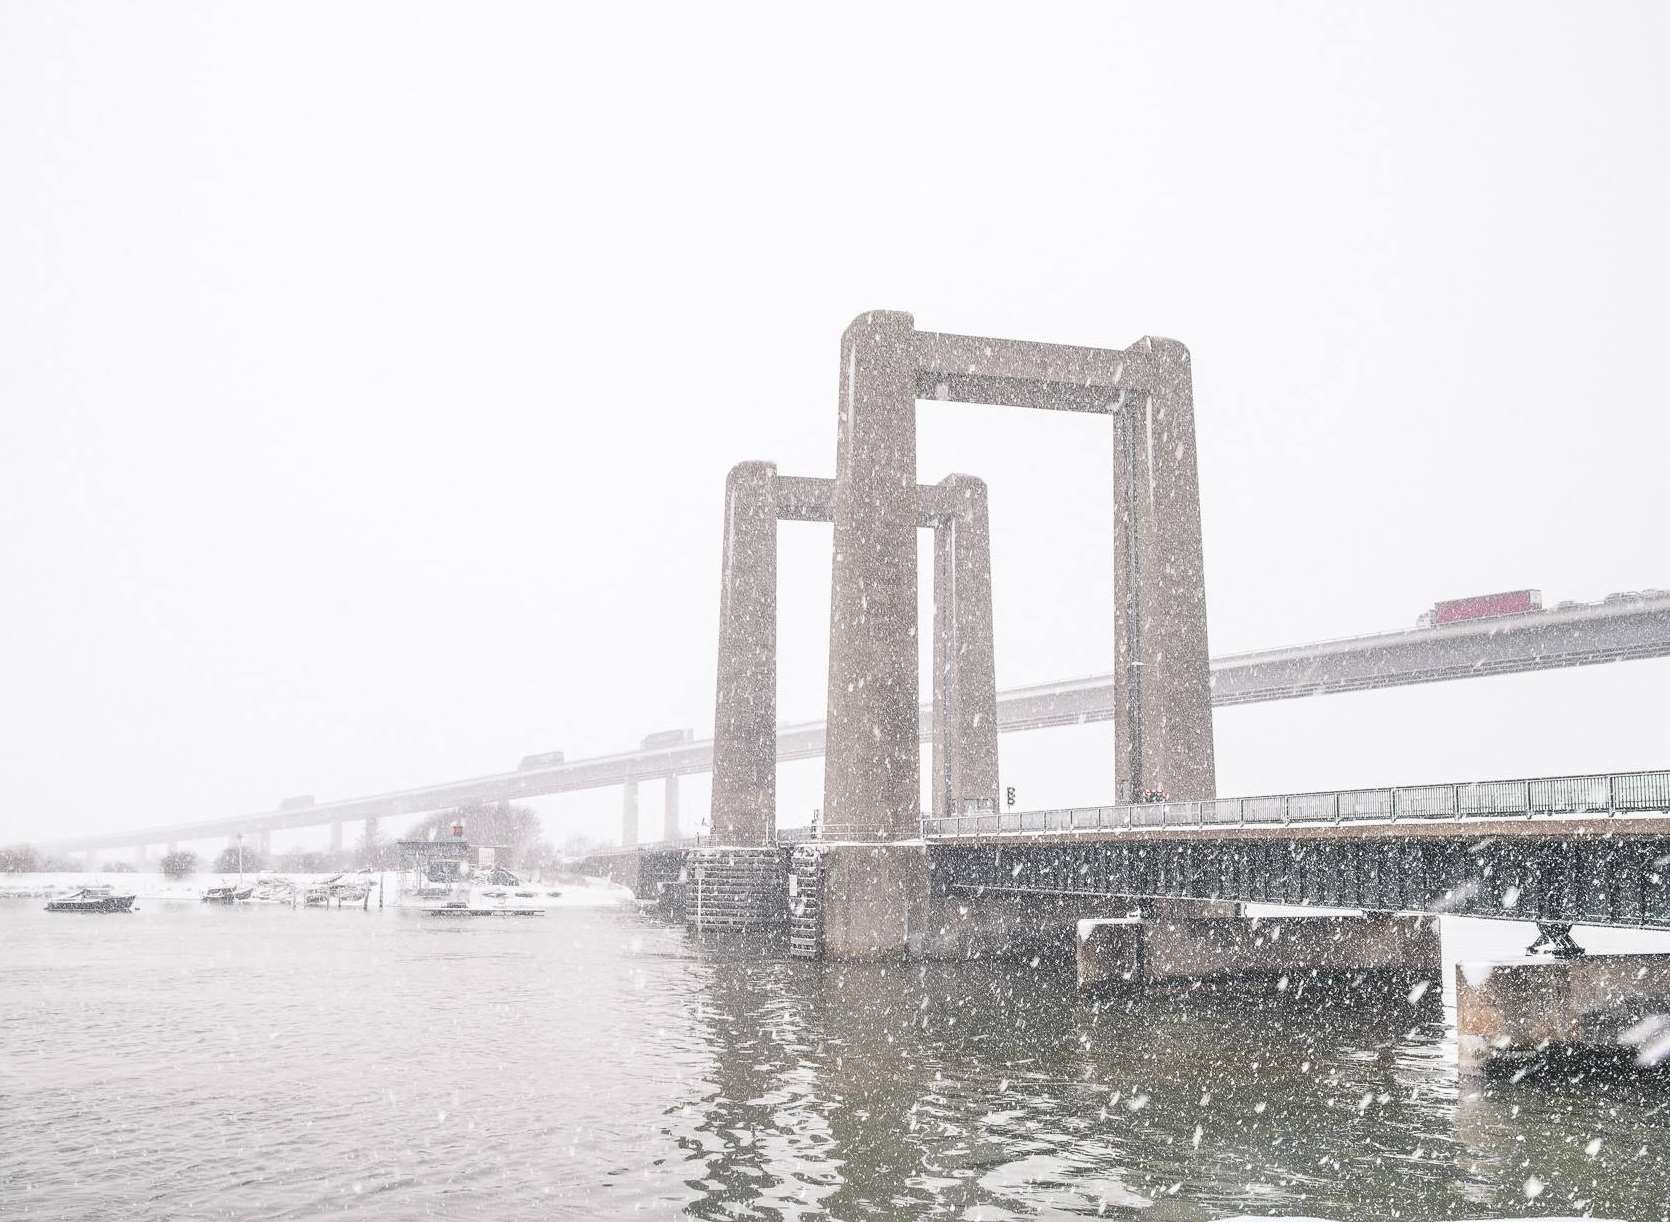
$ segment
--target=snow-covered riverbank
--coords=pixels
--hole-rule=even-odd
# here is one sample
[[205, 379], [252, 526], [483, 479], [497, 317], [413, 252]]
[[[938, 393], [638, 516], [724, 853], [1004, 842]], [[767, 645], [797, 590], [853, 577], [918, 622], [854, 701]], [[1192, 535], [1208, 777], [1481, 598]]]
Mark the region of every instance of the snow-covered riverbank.
[[[86, 872], [25, 873], [0, 875], [0, 898], [53, 898], [88, 886], [108, 885], [121, 894], [134, 894], [143, 902], [199, 902], [206, 888], [236, 883], [236, 877], [203, 872], [181, 879], [171, 879], [158, 872]], [[634, 902], [631, 891], [597, 877], [546, 883], [529, 883], [511, 890], [530, 890], [536, 893], [530, 904], [550, 908], [619, 906]], [[381, 896], [386, 907], [399, 905], [400, 893], [397, 873], [390, 871], [381, 874], [349, 875], [345, 877], [371, 883], [371, 906], [377, 906], [379, 885], [385, 888]], [[324, 873], [262, 873], [260, 877], [286, 880], [300, 891], [339, 875]], [[245, 874], [244, 885], [254, 885], [257, 875]]]

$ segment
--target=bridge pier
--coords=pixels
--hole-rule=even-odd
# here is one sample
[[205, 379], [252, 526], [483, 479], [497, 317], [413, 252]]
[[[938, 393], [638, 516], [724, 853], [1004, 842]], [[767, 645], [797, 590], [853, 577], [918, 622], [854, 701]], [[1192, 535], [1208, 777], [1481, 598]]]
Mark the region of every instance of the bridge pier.
[[819, 955], [825, 958], [851, 960], [885, 960], [909, 957], [912, 945], [933, 927], [927, 850], [919, 844], [835, 844], [822, 849]]
[[712, 777], [711, 828], [717, 842], [738, 845], [767, 844], [774, 829], [776, 761], [775, 687], [776, 679], [777, 487], [775, 466], [761, 461], [735, 465], [726, 480]]
[[[834, 522], [840, 497], [839, 480], [779, 476], [771, 463], [744, 462], [731, 469], [726, 486], [713, 761], [712, 824], [718, 843], [740, 847], [769, 844], [775, 827], [776, 710], [775, 697], [777, 522], [790, 520]], [[986, 489], [982, 480], [953, 474], [934, 486], [908, 485], [906, 526], [913, 550], [915, 529], [929, 526], [935, 531], [933, 722], [934, 812], [949, 815], [970, 804], [995, 809], [999, 790], [995, 674], [992, 659], [990, 552]], [[825, 823], [870, 837], [874, 829], [826, 811]], [[867, 614], [868, 601], [860, 598], [860, 613]], [[916, 832], [913, 813], [906, 835]], [[910, 732], [919, 731], [919, 710]]]
[[1080, 990], [1175, 981], [1251, 976], [1275, 977], [1302, 988], [1305, 979], [1331, 973], [1396, 972], [1435, 980], [1440, 972], [1440, 941], [1436, 918], [1367, 914], [1359, 916], [1281, 916], [1254, 918], [1192, 917], [1089, 919], [1078, 923], [1077, 978]]
[[[916, 525], [917, 521], [914, 323], [909, 313], [874, 311], [857, 317], [842, 334], [834, 519], [825, 775], [824, 821], [831, 825], [864, 829], [864, 838], [890, 842], [916, 836], [919, 813], [919, 743]], [[858, 871], [872, 873], [891, 893], [907, 858], [878, 854]], [[893, 929], [899, 914], [878, 900], [876, 933]]]
[[621, 839], [623, 847], [634, 848], [639, 842], [638, 793], [638, 783], [636, 779], [628, 779], [623, 785], [622, 834]]
[[1670, 953], [1585, 955], [1569, 958], [1532, 958], [1506, 962], [1458, 962], [1455, 981], [1459, 1063], [1464, 1072], [1481, 1073], [1542, 1068], [1579, 1058], [1646, 1069], [1670, 1065]]
[[1177, 801], [1216, 796], [1202, 537], [1190, 357], [1185, 345], [1171, 339], [1145, 338], [1124, 353], [1133, 373], [1113, 419], [1115, 587], [1114, 628], [1115, 788], [1118, 801], [1139, 801], [1144, 791], [1158, 791]]
[[676, 841], [680, 835], [680, 814], [679, 803], [680, 779], [677, 774], [669, 774], [664, 781], [664, 807], [662, 837], [663, 841]]
[[938, 484], [944, 511], [935, 529], [932, 795], [931, 811], [941, 815], [960, 813], [968, 802], [998, 810], [1000, 793], [987, 494], [985, 482], [971, 476], [953, 474]]

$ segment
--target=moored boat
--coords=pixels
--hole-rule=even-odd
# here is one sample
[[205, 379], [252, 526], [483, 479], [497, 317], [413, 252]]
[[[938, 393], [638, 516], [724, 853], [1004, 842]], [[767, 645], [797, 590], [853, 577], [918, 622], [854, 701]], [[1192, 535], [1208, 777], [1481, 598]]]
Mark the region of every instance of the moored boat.
[[238, 887], [226, 885], [208, 887], [201, 898], [204, 903], [230, 903], [249, 899], [253, 892], [253, 887]]
[[116, 895], [110, 886], [89, 886], [47, 902], [45, 910], [51, 912], [131, 912], [136, 895]]

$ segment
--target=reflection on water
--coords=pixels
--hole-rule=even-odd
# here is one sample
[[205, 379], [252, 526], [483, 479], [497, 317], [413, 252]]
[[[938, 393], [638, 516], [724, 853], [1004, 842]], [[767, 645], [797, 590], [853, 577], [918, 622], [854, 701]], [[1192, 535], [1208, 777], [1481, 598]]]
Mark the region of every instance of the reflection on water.
[[0, 1104], [0, 1215], [43, 1218], [306, 1217], [342, 1211], [381, 1218], [605, 1216], [870, 1218], [1143, 1215], [1152, 1219], [1206, 1219], [1244, 1212], [1386, 1219], [1580, 1212], [1630, 1219], [1663, 1218], [1670, 1171], [1670, 1093], [1660, 1087], [1457, 1081], [1440, 993], [1399, 982], [1326, 989], [1304, 979], [1251, 991], [1188, 989], [1096, 1004], [1080, 1000], [1060, 969], [1006, 965], [815, 965], [786, 962], [770, 948], [706, 942], [621, 911], [554, 911], [543, 921], [442, 925], [408, 913], [262, 912], [161, 905], [131, 918], [49, 918], [30, 903], [0, 905]]

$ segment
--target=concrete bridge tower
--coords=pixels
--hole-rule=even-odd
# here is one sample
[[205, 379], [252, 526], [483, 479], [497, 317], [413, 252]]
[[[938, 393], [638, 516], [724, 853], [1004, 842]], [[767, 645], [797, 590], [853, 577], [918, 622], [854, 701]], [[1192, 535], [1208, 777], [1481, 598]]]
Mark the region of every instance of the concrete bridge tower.
[[914, 837], [919, 813], [916, 557], [914, 535], [917, 397], [1104, 414], [1114, 419], [1115, 526], [1116, 789], [1123, 800], [1157, 789], [1174, 798], [1209, 798], [1215, 791], [1203, 568], [1190, 365], [1186, 348], [1172, 340], [1146, 339], [1122, 351], [918, 332], [909, 314], [880, 310], [858, 317], [843, 334], [835, 491], [824, 817], [831, 823], [872, 829], [876, 841]]

